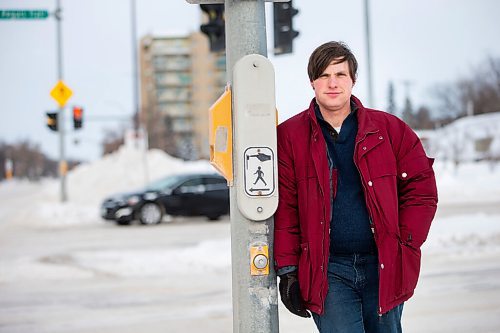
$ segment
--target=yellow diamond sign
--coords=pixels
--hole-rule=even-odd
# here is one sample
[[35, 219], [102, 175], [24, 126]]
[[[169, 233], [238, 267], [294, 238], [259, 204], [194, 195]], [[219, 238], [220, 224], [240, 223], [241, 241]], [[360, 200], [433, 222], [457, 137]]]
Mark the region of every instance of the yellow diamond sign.
[[51, 97], [53, 97], [58, 103], [60, 107], [64, 107], [66, 103], [72, 95], [73, 93], [71, 89], [65, 85], [63, 81], [59, 80], [50, 93]]

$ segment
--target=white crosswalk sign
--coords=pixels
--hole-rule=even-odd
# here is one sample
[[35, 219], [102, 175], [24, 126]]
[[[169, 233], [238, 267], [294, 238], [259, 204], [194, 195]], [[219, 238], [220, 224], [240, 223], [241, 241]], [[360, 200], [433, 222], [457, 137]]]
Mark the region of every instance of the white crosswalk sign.
[[271, 148], [267, 147], [250, 147], [245, 150], [244, 155], [244, 170], [245, 192], [249, 197], [264, 197], [271, 196], [275, 191], [274, 163], [275, 155]]

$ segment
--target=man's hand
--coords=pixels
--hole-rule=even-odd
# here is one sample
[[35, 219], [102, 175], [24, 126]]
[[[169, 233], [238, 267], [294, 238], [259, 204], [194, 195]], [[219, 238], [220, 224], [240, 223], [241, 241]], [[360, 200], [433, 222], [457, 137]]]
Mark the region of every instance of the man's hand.
[[279, 288], [281, 299], [286, 308], [291, 312], [296, 315], [307, 318], [311, 316], [309, 312], [305, 308], [300, 293], [300, 289], [297, 277], [297, 272], [293, 271], [280, 276]]

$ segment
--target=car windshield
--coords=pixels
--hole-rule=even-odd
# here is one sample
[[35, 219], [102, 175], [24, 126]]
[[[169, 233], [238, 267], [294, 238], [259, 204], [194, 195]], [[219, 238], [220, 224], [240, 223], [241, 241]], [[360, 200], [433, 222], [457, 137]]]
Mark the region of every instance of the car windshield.
[[157, 190], [155, 191], [166, 189], [164, 188], [169, 188], [176, 184], [184, 178], [185, 177], [181, 176], [177, 175], [178, 176], [170, 176], [154, 182], [146, 186], [146, 190]]

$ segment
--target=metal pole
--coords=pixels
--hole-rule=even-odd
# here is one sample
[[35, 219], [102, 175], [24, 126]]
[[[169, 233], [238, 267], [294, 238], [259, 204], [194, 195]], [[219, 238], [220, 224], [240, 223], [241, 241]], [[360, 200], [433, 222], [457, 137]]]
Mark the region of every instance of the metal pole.
[[136, 0], [131, 0], [131, 37], [132, 39], [131, 44], [132, 48], [133, 84], [133, 96], [134, 118], [134, 129], [137, 133], [139, 126], [139, 104], [138, 89], [139, 91], [138, 84], [138, 62], [137, 49], [136, 45], [137, 41], [136, 30]]
[[[149, 176], [147, 164], [147, 150], [148, 148], [146, 139], [147, 135], [144, 128], [142, 135], [140, 135], [139, 112], [140, 108], [139, 103], [139, 96], [138, 59], [137, 40], [136, 17], [136, 0], [131, 0], [130, 4], [131, 6], [131, 49], [132, 53], [133, 83], [133, 108], [134, 112], [133, 117], [135, 137], [135, 143], [137, 148], [142, 150], [142, 156], [144, 180], [145, 185], [149, 183]], [[142, 137], [143, 141], [142, 140], [143, 146], [139, 147], [139, 138]]]
[[[59, 172], [61, 183], [61, 202], [66, 202], [68, 198], [67, 197], [66, 183], [67, 165], [65, 154], [65, 122], [64, 107], [59, 107], [58, 112], [58, 124], [60, 147], [60, 151]], [[57, 70], [58, 80], [61, 81], [63, 80], [63, 58], [62, 35], [62, 9], [60, 4], [60, 0], [56, 0], [56, 6], [55, 17], [56, 21], [57, 49]]]
[[373, 108], [375, 103], [373, 94], [372, 73], [371, 47], [370, 26], [369, 2], [370, 0], [364, 0], [365, 8], [365, 35], [366, 45], [367, 61], [368, 81], [367, 79], [368, 85], [368, 106]]
[[[238, 209], [236, 190], [240, 182], [244, 182], [243, 176], [235, 168], [234, 183], [230, 190], [231, 214], [232, 284], [233, 314], [233, 333], [275, 333], [279, 331], [278, 324], [278, 313], [276, 281], [272, 259], [270, 265], [270, 274], [266, 276], [250, 276], [250, 244], [257, 242], [263, 242], [269, 245], [269, 258], [273, 258], [272, 250], [273, 226], [273, 218], [258, 222], [245, 218]], [[247, 54], [255, 54], [267, 56], [265, 11], [264, 0], [225, 0], [226, 42], [226, 65], [228, 80], [232, 84], [232, 71], [236, 62]], [[233, 162], [244, 153], [238, 150], [234, 144], [239, 133], [233, 132]], [[233, 125], [236, 117], [233, 113]]]

